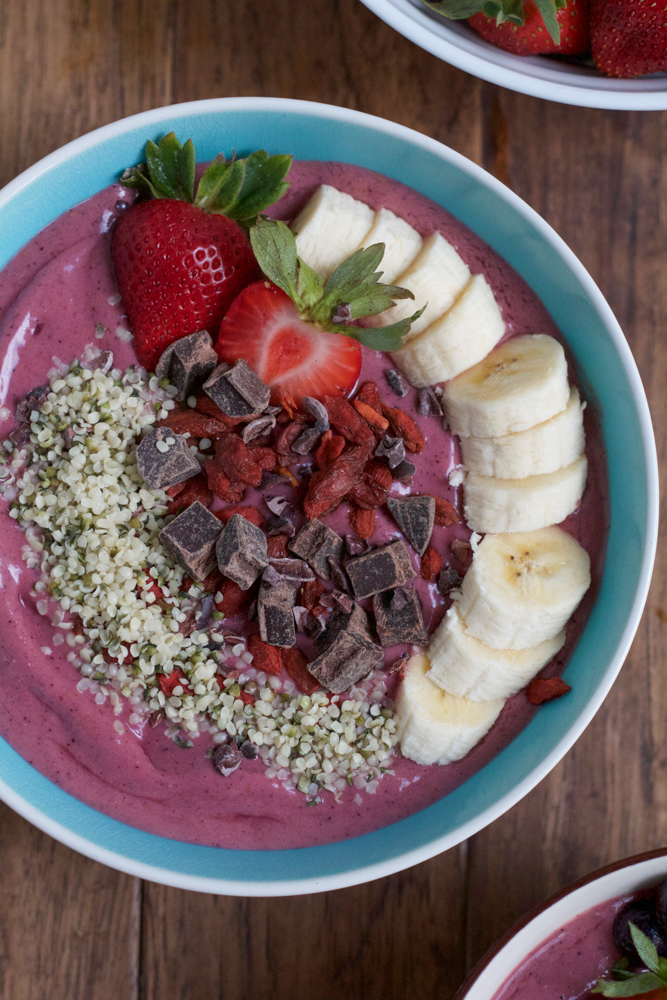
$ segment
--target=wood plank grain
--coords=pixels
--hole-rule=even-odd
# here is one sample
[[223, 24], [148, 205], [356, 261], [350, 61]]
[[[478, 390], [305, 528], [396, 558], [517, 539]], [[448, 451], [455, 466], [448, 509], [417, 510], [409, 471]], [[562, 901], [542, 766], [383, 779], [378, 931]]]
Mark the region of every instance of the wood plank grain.
[[328, 999], [401, 1000], [408, 996], [450, 998], [463, 978], [462, 928], [465, 893], [465, 846], [405, 872], [368, 884], [335, 892], [283, 899], [241, 899], [207, 896], [146, 884], [144, 889], [141, 1000], [187, 1000], [199, 998], [290, 1000], [297, 996]]
[[[663, 527], [647, 609], [629, 657], [602, 709], [562, 763], [519, 806], [474, 838], [470, 844], [468, 958], [469, 965], [528, 908], [577, 877], [617, 858], [663, 845], [667, 839], [666, 745], [667, 655], [665, 531]], [[551, 223], [585, 264], [615, 310], [637, 360], [652, 407], [661, 469], [667, 464], [665, 381], [667, 373], [664, 333], [667, 310], [665, 164], [667, 145], [667, 115], [604, 113], [552, 105], [499, 91], [497, 113], [506, 121], [506, 141], [502, 155], [509, 184]], [[548, 156], [533, 139], [541, 131], [549, 138]]]
[[140, 882], [80, 856], [39, 831], [3, 805], [0, 805], [0, 851], [2, 858], [0, 885], [0, 994], [4, 1000], [41, 1000], [48, 997], [54, 1000], [134, 1000], [138, 995], [138, 976], [140, 901]]

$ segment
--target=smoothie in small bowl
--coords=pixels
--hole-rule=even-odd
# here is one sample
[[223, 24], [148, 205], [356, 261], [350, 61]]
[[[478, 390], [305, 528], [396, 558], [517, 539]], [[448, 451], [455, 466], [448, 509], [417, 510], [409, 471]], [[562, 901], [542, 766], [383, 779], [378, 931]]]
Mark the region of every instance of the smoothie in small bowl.
[[[630, 924], [641, 931], [655, 947], [658, 956], [664, 956], [667, 944], [664, 904], [667, 852], [661, 849], [617, 862], [578, 880], [524, 917], [479, 961], [456, 996], [456, 1000], [523, 1000], [565, 996], [574, 1000], [592, 1000], [596, 996], [646, 995], [656, 999], [665, 995], [666, 983], [650, 967], [658, 962], [650, 952], [640, 956], [633, 940]], [[614, 982], [627, 981], [626, 992], [615, 992]]]
[[[249, 895], [307, 892], [347, 885], [396, 871], [454, 845], [507, 809], [553, 767], [592, 717], [623, 662], [643, 608], [655, 547], [657, 478], [650, 420], [634, 361], [609, 309], [587, 274], [546, 224], [494, 179], [447, 148], [396, 125], [338, 109], [289, 101], [242, 99], [205, 102], [147, 113], [79, 139], [17, 178], [1, 195], [3, 436], [6, 442], [2, 536], [5, 668], [11, 690], [0, 720], [5, 801], [67, 844], [116, 867], [180, 887]], [[249, 232], [263, 278], [251, 256], [245, 287], [211, 331], [219, 365], [212, 383], [179, 393], [176, 376], [137, 319], [119, 261], [120, 236], [142, 207], [119, 181], [122, 170], [144, 160], [146, 143], [171, 133], [194, 140], [199, 171], [220, 152], [244, 157], [258, 149], [295, 157], [286, 182], [264, 203], [269, 217], [292, 225], [299, 255], [325, 278], [357, 247], [384, 242], [389, 280], [414, 294], [413, 329], [401, 344], [382, 341], [382, 317], [352, 326], [350, 306], [315, 329], [303, 301], [261, 253], [257, 233], [295, 239], [279, 221]], [[480, 614], [481, 569], [503, 540], [508, 561], [521, 531], [544, 532], [539, 548], [569, 546], [576, 568], [545, 631], [543, 606], [503, 630], [489, 632], [492, 613]], [[525, 378], [518, 386], [535, 407], [529, 422], [499, 431], [472, 396], [452, 389], [525, 364], [539, 353], [539, 373], [555, 402]], [[276, 376], [270, 340], [279, 314], [322, 345], [344, 346]], [[234, 536], [233, 554], [212, 560], [176, 529], [192, 504], [212, 539]], [[525, 434], [555, 434], [555, 420], [568, 429], [568, 448], [548, 470]], [[452, 664], [490, 653], [494, 666], [462, 681]], [[161, 458], [179, 438], [187, 468], [169, 479]], [[132, 448], [157, 435], [156, 462], [141, 465]], [[449, 283], [419, 284], [436, 258]], [[244, 335], [248, 303], [263, 322]], [[322, 538], [333, 546], [334, 565], [321, 563]], [[353, 467], [357, 478], [329, 493]], [[230, 483], [242, 457], [245, 480]], [[214, 358], [208, 332], [199, 347]], [[539, 690], [523, 689], [537, 671]], [[333, 202], [332, 222], [317, 229]]]

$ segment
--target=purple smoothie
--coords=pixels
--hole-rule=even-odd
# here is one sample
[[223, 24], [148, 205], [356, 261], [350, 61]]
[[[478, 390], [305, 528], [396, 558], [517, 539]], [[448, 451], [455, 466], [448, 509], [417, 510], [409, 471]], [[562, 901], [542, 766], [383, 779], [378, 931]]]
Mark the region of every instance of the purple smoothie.
[[620, 956], [613, 939], [613, 925], [616, 915], [633, 896], [626, 895], [605, 902], [584, 912], [560, 928], [528, 956], [522, 965], [508, 978], [493, 1000], [556, 1000], [563, 997], [569, 1000], [590, 1000], [599, 995], [589, 992], [599, 978], [608, 978], [606, 974]]
[[[62, 645], [47, 657], [39, 647], [50, 646], [54, 630], [35, 610], [30, 592], [36, 577], [21, 561], [24, 537], [7, 516], [0, 519], [0, 613], [5, 623], [0, 640], [0, 675], [4, 696], [0, 705], [0, 733], [31, 764], [66, 791], [115, 819], [163, 836], [206, 845], [252, 849], [292, 848], [328, 843], [367, 833], [413, 814], [443, 797], [485, 765], [521, 731], [535, 712], [522, 693], [509, 700], [490, 734], [461, 761], [444, 767], [421, 767], [397, 755], [374, 795], [359, 795], [355, 788], [346, 789], [339, 804], [328, 794], [317, 807], [307, 807], [306, 797], [266, 778], [262, 761], [248, 761], [229, 779], [220, 778], [205, 755], [208, 737], [197, 739], [194, 749], [184, 750], [165, 738], [161, 728], [117, 734], [111, 708], [77, 692], [78, 671], [64, 658], [69, 648]], [[107, 250], [116, 201], [127, 193], [113, 185], [56, 220], [26, 246], [3, 271], [0, 287], [0, 404], [12, 413], [17, 401], [31, 388], [45, 381], [54, 356], [68, 363], [90, 343], [113, 351], [117, 368], [135, 362], [131, 344], [122, 343], [113, 331], [127, 325], [120, 304], [110, 304], [116, 290]], [[484, 273], [503, 311], [508, 335], [541, 332], [562, 339], [543, 305], [509, 265], [445, 210], [401, 184], [364, 169], [337, 163], [294, 163], [290, 176], [292, 187], [271, 214], [290, 220], [320, 183], [329, 183], [376, 208], [388, 207], [425, 236], [437, 229], [454, 245], [473, 273]], [[543, 675], [560, 673], [585, 625], [601, 576], [608, 523], [604, 450], [592, 406], [586, 408], [588, 482], [580, 509], [563, 524], [590, 554], [593, 585], [567, 626], [568, 642]], [[428, 440], [423, 454], [411, 457], [417, 468], [412, 491], [437, 494], [461, 505], [446, 476], [458, 460], [458, 448], [437, 417], [416, 417], [414, 389], [402, 401], [393, 396], [382, 373], [391, 363], [388, 357], [363, 349], [362, 380], [375, 380], [384, 402], [410, 410]], [[415, 580], [430, 633], [439, 623], [451, 601], [419, 577]], [[471, 535], [464, 525], [435, 529], [431, 544], [447, 558], [452, 539]], [[399, 534], [391, 517], [379, 510], [374, 546]], [[346, 504], [324, 520], [341, 533], [349, 533]], [[0, 425], [0, 440], [15, 426], [12, 416]], [[392, 663], [405, 647], [388, 649], [385, 662]], [[99, 322], [109, 329], [103, 340], [93, 337]], [[244, 502], [255, 502], [252, 489]]]

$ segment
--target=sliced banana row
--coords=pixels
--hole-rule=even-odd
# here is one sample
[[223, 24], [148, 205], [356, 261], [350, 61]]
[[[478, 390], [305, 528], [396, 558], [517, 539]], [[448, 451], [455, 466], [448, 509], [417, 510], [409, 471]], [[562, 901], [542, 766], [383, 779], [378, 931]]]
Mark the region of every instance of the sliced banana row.
[[426, 653], [415, 656], [408, 662], [397, 700], [398, 731], [403, 755], [421, 764], [446, 764], [462, 758], [481, 740], [495, 722], [507, 698], [517, 693], [559, 652], [565, 641], [564, 626], [590, 585], [590, 564], [588, 554], [569, 534], [554, 526], [536, 532], [485, 536], [463, 581], [461, 599], [451, 607], [432, 637]]
[[321, 185], [292, 225], [299, 256], [326, 279], [354, 250], [381, 242], [386, 246], [381, 265], [384, 283], [394, 283], [412, 291], [416, 298], [400, 300], [390, 309], [367, 321], [369, 325], [382, 326], [408, 317], [418, 309], [424, 307], [423, 314], [411, 326], [403, 347], [392, 356], [414, 386], [423, 387], [449, 380], [484, 358], [503, 336], [506, 326], [491, 290], [483, 275], [471, 276], [470, 270], [452, 245], [437, 231], [424, 240], [409, 224], [385, 208], [374, 213], [367, 205], [328, 185]]
[[532, 531], [564, 521], [579, 505], [587, 479], [587, 462], [584, 452], [583, 408], [576, 389], [569, 387], [566, 360], [562, 346], [552, 337], [540, 334], [514, 337], [495, 348], [484, 359], [449, 382], [443, 397], [450, 428], [460, 437], [463, 460], [467, 471], [464, 484], [464, 511], [468, 525], [477, 532], [488, 533]]

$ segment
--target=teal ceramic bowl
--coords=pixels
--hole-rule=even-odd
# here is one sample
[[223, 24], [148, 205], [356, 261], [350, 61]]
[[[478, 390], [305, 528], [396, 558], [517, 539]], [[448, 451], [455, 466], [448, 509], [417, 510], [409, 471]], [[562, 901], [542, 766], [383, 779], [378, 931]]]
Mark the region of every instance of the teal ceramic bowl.
[[552, 229], [522, 201], [486, 172], [443, 145], [401, 126], [346, 109], [281, 99], [215, 99], [159, 109], [117, 122], [70, 143], [29, 169], [0, 192], [0, 268], [31, 238], [64, 211], [113, 182], [127, 164], [141, 161], [146, 140], [173, 131], [193, 139], [200, 159], [210, 159], [220, 150], [243, 153], [261, 147], [273, 152], [289, 151], [298, 158], [346, 161], [384, 173], [442, 204], [507, 260], [541, 298], [570, 345], [589, 396], [595, 398], [601, 416], [609, 467], [611, 525], [604, 575], [595, 606], [564, 676], [574, 684], [571, 696], [546, 705], [510, 745], [461, 787], [421, 813], [370, 834], [335, 844], [295, 850], [247, 851], [206, 848], [155, 836], [121, 824], [79, 802], [47, 780], [0, 740], [0, 796], [15, 810], [55, 838], [86, 855], [130, 874], [183, 888], [237, 895], [288, 895], [343, 887], [386, 875], [432, 857], [471, 836], [513, 806], [550, 771], [579, 736], [601, 704], [622, 665], [639, 622], [650, 579], [657, 534], [658, 484], [654, 439], [646, 399], [632, 355], [611, 310], [587, 272]]

